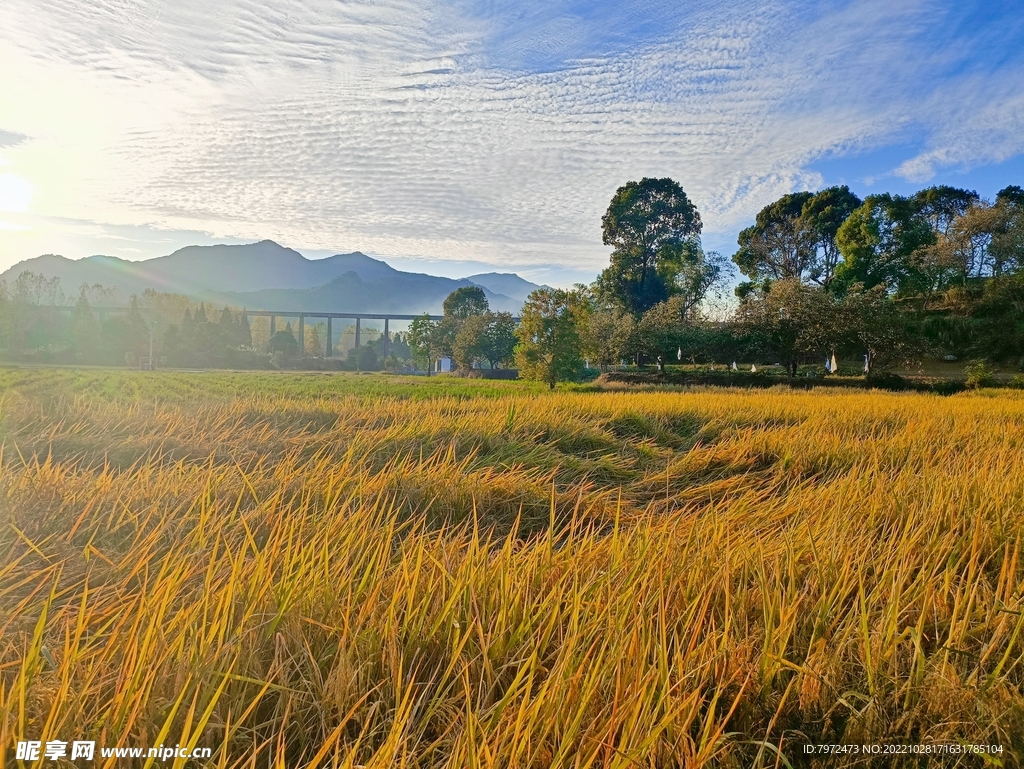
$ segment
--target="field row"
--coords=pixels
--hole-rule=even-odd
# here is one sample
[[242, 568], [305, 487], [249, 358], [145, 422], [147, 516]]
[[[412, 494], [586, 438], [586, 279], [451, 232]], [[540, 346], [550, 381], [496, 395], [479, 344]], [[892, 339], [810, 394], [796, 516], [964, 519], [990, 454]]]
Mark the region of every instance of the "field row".
[[801, 761], [805, 743], [954, 740], [1005, 746], [1004, 762], [1024, 756], [1024, 569], [1020, 555], [1024, 495], [1024, 399], [1010, 392], [941, 396], [843, 391], [536, 392], [514, 383], [477, 383], [457, 398], [414, 389], [389, 398], [357, 377], [209, 375], [209, 379], [45, 372], [9, 385], [1, 400], [0, 497], [0, 740], [89, 738], [105, 743], [210, 745], [215, 766], [531, 767], [766, 766]]

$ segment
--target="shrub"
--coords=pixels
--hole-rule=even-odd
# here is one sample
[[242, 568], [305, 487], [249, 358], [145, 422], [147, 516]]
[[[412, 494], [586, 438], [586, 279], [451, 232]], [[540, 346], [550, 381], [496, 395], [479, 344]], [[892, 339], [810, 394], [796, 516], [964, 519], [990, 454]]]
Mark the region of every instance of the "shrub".
[[983, 360], [975, 360], [964, 369], [967, 375], [966, 386], [970, 389], [975, 389], [998, 386], [998, 382], [995, 377], [995, 370], [990, 369]]
[[865, 381], [869, 387], [893, 391], [900, 391], [908, 389], [909, 384], [904, 378], [894, 373], [885, 371], [870, 371], [866, 377]]

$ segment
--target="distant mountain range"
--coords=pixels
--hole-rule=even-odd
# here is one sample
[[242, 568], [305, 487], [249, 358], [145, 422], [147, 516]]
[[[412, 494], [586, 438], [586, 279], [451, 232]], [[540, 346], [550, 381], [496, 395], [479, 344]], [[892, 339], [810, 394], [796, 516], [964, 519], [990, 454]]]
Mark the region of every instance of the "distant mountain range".
[[0, 274], [10, 285], [25, 270], [50, 278], [58, 276], [64, 291], [72, 301], [83, 283], [118, 289], [123, 302], [147, 289], [185, 295], [200, 301], [257, 309], [342, 312], [441, 313], [443, 299], [460, 286], [477, 285], [483, 288], [492, 310], [518, 313], [528, 293], [540, 287], [512, 273], [489, 273], [454, 279], [396, 270], [384, 262], [359, 253], [339, 254], [323, 259], [308, 259], [294, 250], [268, 240], [246, 245], [188, 246], [166, 256], [140, 261], [131, 261], [100, 255], [74, 260], [51, 254], [22, 261]]

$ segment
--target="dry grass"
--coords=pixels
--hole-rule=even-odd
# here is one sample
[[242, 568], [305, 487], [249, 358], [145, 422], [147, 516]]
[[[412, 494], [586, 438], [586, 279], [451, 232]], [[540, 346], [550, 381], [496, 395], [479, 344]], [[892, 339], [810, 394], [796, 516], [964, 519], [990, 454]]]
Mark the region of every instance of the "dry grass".
[[1006, 766], [1024, 756], [1024, 558], [1024, 400], [1012, 393], [939, 396], [853, 392], [494, 393], [492, 397], [405, 399], [311, 392], [147, 400], [14, 387], [0, 401], [4, 445], [0, 474], [0, 745], [22, 738], [94, 739], [108, 745], [212, 745], [215, 767], [740, 767], [800, 764], [805, 742], [873, 741], [1002, 743]]

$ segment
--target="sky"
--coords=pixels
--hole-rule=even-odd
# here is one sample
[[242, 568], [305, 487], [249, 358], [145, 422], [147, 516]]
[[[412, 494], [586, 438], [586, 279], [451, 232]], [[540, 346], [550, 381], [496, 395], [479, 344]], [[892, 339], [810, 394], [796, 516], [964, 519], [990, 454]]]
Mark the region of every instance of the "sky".
[[647, 175], [679, 181], [703, 215], [705, 247], [731, 256], [737, 234], [763, 206], [787, 192], [847, 183], [856, 193], [908, 192], [937, 183], [967, 187], [990, 199], [1006, 184], [1024, 184], [1024, 17], [1019, 0], [776, 0], [594, 0], [421, 0], [217, 0], [0, 0], [0, 269], [45, 252], [79, 258], [96, 252], [135, 260], [166, 254], [184, 245], [275, 240], [312, 257], [359, 250], [402, 268], [453, 276], [498, 269], [557, 286], [590, 281], [607, 264], [609, 248], [601, 244], [600, 219], [617, 187]]

